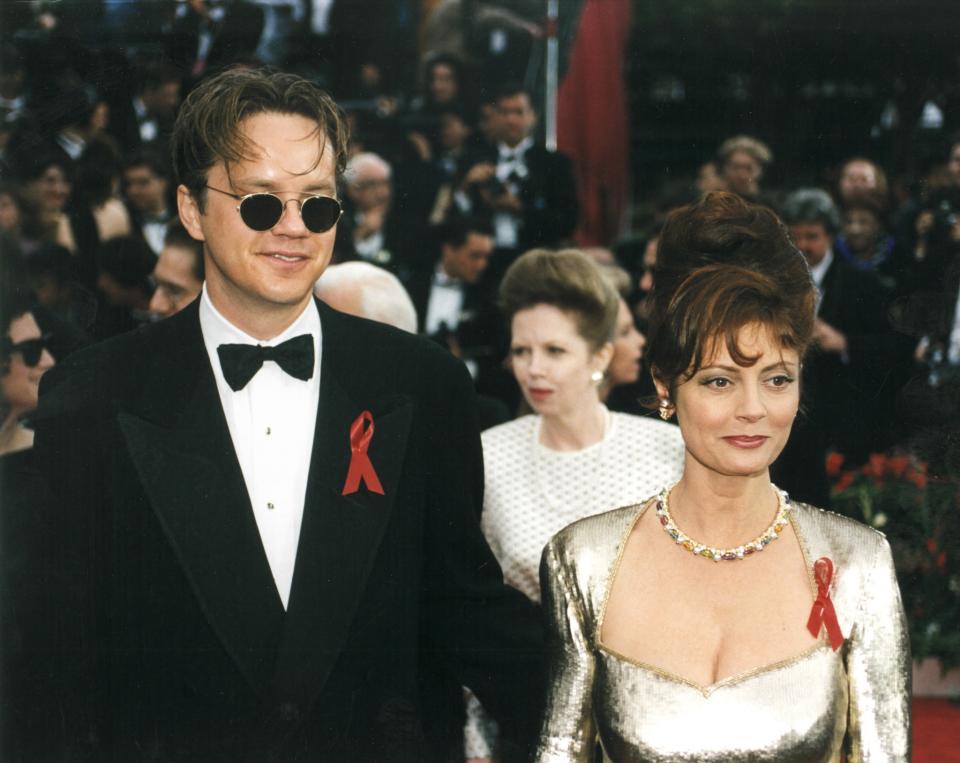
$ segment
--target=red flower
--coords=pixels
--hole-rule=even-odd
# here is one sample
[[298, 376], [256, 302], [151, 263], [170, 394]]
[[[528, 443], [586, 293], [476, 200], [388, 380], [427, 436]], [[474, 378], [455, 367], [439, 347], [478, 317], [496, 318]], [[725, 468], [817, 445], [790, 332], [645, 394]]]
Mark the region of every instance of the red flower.
[[896, 456], [893, 456], [888, 459], [887, 463], [891, 473], [898, 478], [903, 476], [909, 463], [909, 459], [905, 456], [900, 455]]
[[836, 492], [840, 492], [848, 488], [854, 481], [854, 476], [853, 472], [847, 471], [842, 474], [835, 484], [834, 488]]
[[929, 553], [932, 555], [936, 554], [937, 550], [937, 541], [933, 538], [929, 538], [926, 543], [926, 547]]
[[937, 555], [936, 562], [937, 568], [942, 572], [946, 569], [946, 552], [942, 551]]
[[885, 455], [881, 453], [871, 453], [869, 457], [869, 463], [864, 469], [865, 473], [879, 479], [883, 477], [885, 473], [887, 464], [887, 459]]
[[911, 470], [905, 475], [906, 479], [913, 483], [918, 489], [922, 490], [926, 487], [927, 481], [927, 475], [921, 471], [917, 471]]
[[841, 468], [844, 462], [844, 454], [832, 450], [826, 457], [826, 472], [829, 477], [837, 477], [840, 473]]

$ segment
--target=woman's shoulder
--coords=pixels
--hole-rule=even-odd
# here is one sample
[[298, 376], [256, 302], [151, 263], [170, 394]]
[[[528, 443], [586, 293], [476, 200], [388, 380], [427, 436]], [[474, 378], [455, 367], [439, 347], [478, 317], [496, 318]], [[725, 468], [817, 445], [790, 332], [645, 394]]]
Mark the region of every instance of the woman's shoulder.
[[682, 443], [682, 437], [679, 427], [673, 424], [651, 417], [613, 411], [612, 415], [616, 424], [617, 430], [627, 436], [638, 439], [659, 441], [665, 443]]
[[523, 442], [531, 435], [535, 427], [537, 419], [537, 415], [529, 414], [485, 430], [481, 434], [481, 438], [485, 452], [488, 447], [501, 447], [505, 445]]
[[620, 550], [637, 518], [650, 502], [652, 497], [639, 503], [607, 511], [576, 520], [555, 534], [549, 542], [545, 553], [554, 557], [559, 564], [585, 572], [607, 573], [620, 554]]
[[883, 533], [851, 518], [801, 502], [793, 502], [793, 512], [803, 540], [814, 559], [824, 556], [838, 556], [850, 561], [874, 558], [886, 552], [888, 544]]

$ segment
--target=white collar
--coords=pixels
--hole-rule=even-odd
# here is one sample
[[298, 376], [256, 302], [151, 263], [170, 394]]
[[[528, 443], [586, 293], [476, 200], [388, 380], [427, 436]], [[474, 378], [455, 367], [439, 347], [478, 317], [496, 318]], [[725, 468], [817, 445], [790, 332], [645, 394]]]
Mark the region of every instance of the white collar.
[[816, 265], [810, 267], [811, 274], [816, 285], [820, 288], [827, 271], [834, 260], [834, 255], [831, 247], [827, 251], [822, 260]]
[[220, 344], [233, 343], [274, 346], [294, 336], [306, 333], [318, 338], [321, 334], [320, 315], [312, 298], [308, 304], [294, 322], [278, 335], [266, 341], [256, 339], [234, 325], [219, 312], [209, 297], [207, 286], [204, 281], [199, 312], [202, 333], [208, 351], [212, 348], [212, 356], [216, 357], [216, 349]]
[[509, 147], [503, 142], [498, 143], [498, 151], [500, 159], [522, 159], [527, 150], [534, 145], [534, 141], [532, 136], [528, 136], [513, 148]]

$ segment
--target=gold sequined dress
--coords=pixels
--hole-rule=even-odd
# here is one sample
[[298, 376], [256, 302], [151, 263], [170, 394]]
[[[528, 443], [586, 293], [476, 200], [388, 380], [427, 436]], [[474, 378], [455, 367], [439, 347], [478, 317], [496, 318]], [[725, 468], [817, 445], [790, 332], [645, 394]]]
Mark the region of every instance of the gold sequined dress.
[[849, 519], [795, 502], [790, 518], [808, 563], [827, 555], [835, 566], [831, 595], [845, 641], [835, 653], [821, 632], [821, 642], [798, 656], [702, 687], [610, 652], [599, 643], [604, 604], [624, 542], [647, 505], [627, 507], [576, 522], [556, 535], [544, 550], [541, 566], [542, 601], [550, 624], [550, 687], [537, 761], [592, 761], [598, 740], [606, 761], [657, 763], [737, 763], [746, 762], [809, 763], [846, 762], [909, 761], [910, 734], [909, 697], [910, 664], [908, 635], [889, 547], [883, 535]]

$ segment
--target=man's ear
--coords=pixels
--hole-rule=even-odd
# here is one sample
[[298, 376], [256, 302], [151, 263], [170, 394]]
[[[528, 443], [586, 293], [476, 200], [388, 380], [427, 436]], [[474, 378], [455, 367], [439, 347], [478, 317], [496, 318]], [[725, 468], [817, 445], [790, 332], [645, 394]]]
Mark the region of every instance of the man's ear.
[[192, 238], [203, 242], [205, 238], [200, 222], [202, 215], [196, 199], [185, 185], [180, 184], [177, 189], [177, 202], [180, 221]]

